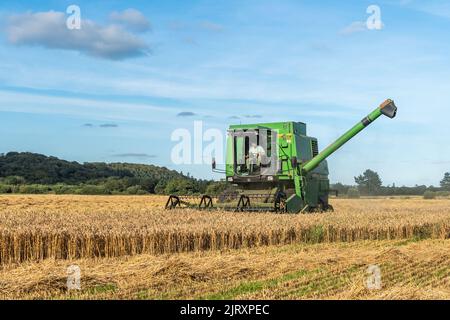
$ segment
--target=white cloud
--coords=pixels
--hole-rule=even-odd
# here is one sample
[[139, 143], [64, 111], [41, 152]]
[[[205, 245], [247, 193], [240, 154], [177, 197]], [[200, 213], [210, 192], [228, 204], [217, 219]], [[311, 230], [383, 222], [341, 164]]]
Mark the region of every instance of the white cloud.
[[115, 121], [126, 120], [143, 121], [143, 119], [151, 119], [151, 121], [164, 122], [167, 118], [167, 107], [141, 103], [129, 103], [95, 99], [52, 96], [37, 94], [23, 93], [0, 90], [0, 94], [2, 98], [0, 101], [0, 111], [7, 111], [42, 114], [58, 114], [85, 117], [92, 119], [99, 119]]
[[40, 46], [52, 49], [59, 49], [77, 51], [92, 56], [114, 60], [118, 60], [148, 54], [149, 48], [145, 42], [133, 34], [125, 30], [122, 26], [113, 24], [105, 26], [101, 26], [92, 21], [82, 18], [80, 30], [69, 30], [66, 26], [66, 15], [61, 12], [50, 11], [48, 12], [26, 13], [9, 17], [6, 28], [6, 33], [10, 44], [19, 45]]
[[362, 32], [368, 30], [367, 27], [366, 22], [359, 21], [355, 21], [341, 30], [340, 33], [341, 34], [345, 35], [354, 33], [358, 32]]
[[114, 157], [125, 158], [134, 158], [141, 159], [152, 158], [156, 158], [157, 156], [158, 155], [143, 153], [124, 153], [120, 154], [115, 154], [111, 155]]
[[125, 10], [121, 12], [113, 12], [110, 16], [110, 20], [114, 23], [120, 24], [129, 29], [133, 31], [140, 32], [145, 32], [151, 30], [151, 25], [149, 20], [139, 11], [135, 9], [129, 9]]

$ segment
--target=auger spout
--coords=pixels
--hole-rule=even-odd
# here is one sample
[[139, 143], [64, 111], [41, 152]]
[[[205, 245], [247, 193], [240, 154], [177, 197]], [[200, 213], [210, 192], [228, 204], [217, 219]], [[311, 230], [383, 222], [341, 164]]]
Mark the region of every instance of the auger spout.
[[359, 122], [353, 127], [345, 133], [316, 156], [302, 166], [302, 170], [305, 174], [313, 170], [324, 160], [336, 151], [342, 146], [370, 124], [382, 115], [384, 115], [390, 118], [394, 118], [397, 112], [397, 108], [395, 105], [393, 100], [387, 99], [378, 107], [366, 117]]

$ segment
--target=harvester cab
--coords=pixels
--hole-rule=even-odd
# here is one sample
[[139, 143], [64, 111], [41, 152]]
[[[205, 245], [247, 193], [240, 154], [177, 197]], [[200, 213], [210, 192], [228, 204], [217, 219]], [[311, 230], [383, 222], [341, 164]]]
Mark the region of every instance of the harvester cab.
[[[200, 197], [183, 197], [172, 194], [167, 201], [166, 208], [171, 209], [178, 207], [196, 207], [202, 209], [218, 208], [223, 209], [231, 209], [235, 211], [272, 211], [282, 213], [298, 213], [303, 212], [326, 211], [333, 209], [328, 200], [330, 191], [327, 158], [381, 115], [391, 118], [395, 117], [397, 109], [393, 101], [388, 99], [367, 116], [320, 153], [317, 139], [307, 135], [306, 124], [301, 122], [283, 122], [237, 125], [231, 125], [228, 131], [226, 150], [226, 161], [224, 173], [231, 188], [218, 196], [204, 195]], [[212, 170], [217, 171], [214, 161]]]

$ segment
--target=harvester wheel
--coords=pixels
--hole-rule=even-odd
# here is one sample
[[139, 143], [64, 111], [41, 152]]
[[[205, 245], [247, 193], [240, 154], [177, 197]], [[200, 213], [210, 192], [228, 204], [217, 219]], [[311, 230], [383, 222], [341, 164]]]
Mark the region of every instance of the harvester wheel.
[[280, 191], [278, 192], [277, 193], [275, 197], [274, 208], [274, 209], [276, 213], [286, 213], [287, 209], [286, 205], [286, 201], [287, 197], [285, 193]]
[[319, 204], [320, 212], [334, 211], [334, 210], [333, 206], [329, 204], [330, 203], [323, 201], [321, 198], [320, 201], [320, 206]]

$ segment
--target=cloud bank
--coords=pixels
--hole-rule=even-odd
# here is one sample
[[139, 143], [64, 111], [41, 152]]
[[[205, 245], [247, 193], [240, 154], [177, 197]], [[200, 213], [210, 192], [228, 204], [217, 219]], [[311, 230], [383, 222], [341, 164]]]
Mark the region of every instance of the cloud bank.
[[114, 157], [125, 158], [137, 158], [141, 159], [152, 158], [156, 158], [157, 156], [152, 154], [140, 153], [124, 153], [120, 154], [117, 154], [113, 155]]
[[9, 43], [18, 46], [39, 46], [51, 49], [58, 49], [76, 51], [91, 56], [113, 60], [120, 60], [128, 58], [146, 55], [150, 52], [149, 46], [141, 39], [126, 29], [124, 25], [137, 27], [140, 26], [140, 30], [144, 30], [144, 20], [134, 11], [130, 12], [116, 13], [113, 20], [121, 20], [121, 24], [112, 24], [104, 26], [98, 24], [90, 20], [86, 19], [81, 19], [81, 29], [71, 30], [67, 28], [66, 23], [67, 16], [62, 12], [49, 11], [47, 12], [27, 13], [10, 16], [7, 22], [6, 29], [6, 33]]
[[113, 12], [110, 16], [110, 20], [114, 23], [122, 25], [126, 28], [132, 31], [139, 32], [145, 32], [151, 30], [151, 25], [149, 20], [139, 11], [135, 9], [127, 9], [121, 12]]
[[194, 116], [197, 114], [193, 112], [181, 112], [176, 115], [179, 117], [183, 117]]
[[103, 128], [116, 128], [119, 126], [116, 124], [101, 124], [100, 127]]

